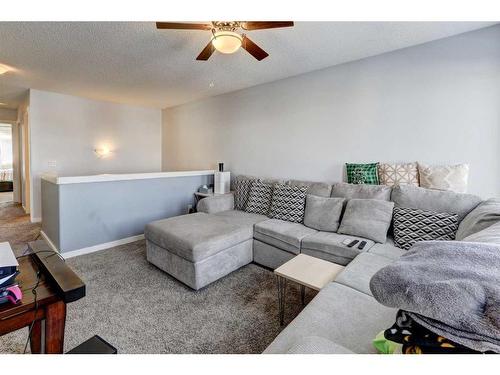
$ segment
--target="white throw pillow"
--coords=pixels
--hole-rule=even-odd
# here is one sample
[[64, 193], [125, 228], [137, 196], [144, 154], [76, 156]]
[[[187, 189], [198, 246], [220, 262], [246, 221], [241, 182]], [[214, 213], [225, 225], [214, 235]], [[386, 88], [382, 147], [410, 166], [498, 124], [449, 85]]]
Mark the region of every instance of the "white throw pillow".
[[468, 181], [469, 167], [467, 164], [450, 165], [442, 165], [434, 166], [418, 163], [419, 176], [420, 180], [420, 186], [426, 188], [440, 190], [454, 191], [460, 193], [466, 193]]

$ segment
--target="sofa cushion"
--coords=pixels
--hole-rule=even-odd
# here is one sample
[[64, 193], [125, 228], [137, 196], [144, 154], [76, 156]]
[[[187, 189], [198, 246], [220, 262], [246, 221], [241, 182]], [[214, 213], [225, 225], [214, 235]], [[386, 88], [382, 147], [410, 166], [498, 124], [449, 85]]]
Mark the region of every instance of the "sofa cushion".
[[304, 225], [311, 228], [322, 231], [336, 232], [339, 226], [340, 218], [345, 200], [344, 198], [327, 198], [308, 194], [306, 198], [306, 202], [304, 220]]
[[307, 194], [316, 195], [314, 196], [330, 197], [332, 186], [329, 184], [321, 182], [304, 181], [298, 180], [290, 180], [286, 183], [295, 186], [307, 186]]
[[449, 165], [439, 165], [435, 166], [418, 163], [418, 167], [421, 187], [432, 189], [452, 191], [459, 193], [466, 193], [468, 182], [469, 167], [467, 164]]
[[145, 228], [145, 238], [149, 241], [183, 258], [192, 262], [197, 262], [228, 248], [252, 238], [252, 234], [253, 230], [251, 225], [239, 225], [230, 223], [227, 219], [214, 215], [210, 215], [203, 213], [196, 213], [194, 214], [184, 215], [156, 221], [147, 224]]
[[248, 226], [253, 229], [253, 225], [259, 222], [270, 219], [267, 216], [245, 212], [246, 211], [234, 210], [229, 210], [227, 211], [223, 211], [213, 214], [218, 217], [225, 219], [228, 223], [237, 225], [242, 226]]
[[409, 185], [419, 186], [418, 169], [416, 161], [415, 163], [379, 163], [378, 168], [379, 180], [381, 185], [394, 186], [400, 185], [404, 184]]
[[250, 193], [251, 188], [252, 184], [257, 178], [240, 175], [236, 177], [233, 183], [233, 189], [235, 193], [235, 200], [234, 205], [236, 210], [244, 210], [246, 207]]
[[332, 190], [331, 197], [337, 197], [349, 199], [375, 199], [389, 201], [391, 196], [391, 192], [392, 188], [388, 186], [380, 185], [363, 185], [343, 183], [338, 183], [332, 186]]
[[461, 240], [472, 234], [480, 231], [500, 221], [500, 199], [496, 198], [492, 198], [482, 202], [470, 212], [467, 215], [460, 223], [456, 236], [456, 240]]
[[407, 207], [438, 212], [445, 212], [458, 215], [459, 222], [482, 201], [480, 197], [470, 194], [464, 194], [445, 191], [432, 190], [424, 188], [407, 185], [401, 185], [393, 188], [392, 192], [391, 199], [395, 204], [401, 207]]
[[301, 240], [308, 235], [316, 233], [316, 231], [301, 224], [274, 219], [271, 219], [255, 224], [254, 229], [254, 238], [255, 238], [267, 244], [272, 245], [280, 249], [296, 254], [300, 254]]
[[273, 184], [256, 180], [252, 184], [247, 204], [244, 211], [251, 213], [263, 215], [268, 215], [272, 197], [273, 188]]
[[371, 253], [362, 253], [346, 266], [344, 270], [339, 274], [335, 280], [336, 282], [350, 287], [368, 295], [372, 295], [369, 284], [372, 276], [382, 268], [393, 262], [393, 260], [383, 256]]
[[266, 349], [263, 353], [285, 353], [303, 337], [312, 336], [318, 336], [326, 338], [356, 353], [377, 353], [372, 344], [373, 338], [381, 331], [392, 325], [394, 322], [397, 310], [383, 306], [372, 297], [341, 284], [333, 282], [322, 289], [317, 295], [302, 311], [275, 339]]
[[[367, 251], [375, 244], [372, 240], [335, 233], [329, 232], [318, 232], [307, 236], [302, 239], [301, 252], [305, 254], [315, 256], [344, 265], [349, 262], [362, 252]], [[358, 244], [352, 247], [348, 247], [342, 242], [347, 239], [352, 240], [366, 241], [367, 243], [362, 251], [358, 249]], [[316, 252], [318, 252], [329, 256], [322, 256]]]
[[383, 244], [386, 241], [387, 233], [391, 223], [394, 203], [380, 200], [368, 199], [352, 199], [347, 202], [346, 208], [338, 231], [338, 233], [347, 234], [367, 238]]
[[305, 202], [307, 186], [297, 186], [282, 184], [275, 184], [274, 186], [272, 199], [269, 213], [269, 217], [280, 220], [299, 223], [303, 222], [304, 216]]
[[479, 232], [474, 233], [464, 238], [463, 241], [470, 242], [479, 242], [496, 244], [500, 245], [500, 221], [484, 229]]
[[410, 249], [415, 243], [420, 241], [441, 240], [454, 240], [458, 225], [458, 217], [456, 214], [440, 213], [410, 208], [394, 207], [394, 219], [393, 223], [394, 233], [394, 241], [396, 246], [406, 250]]
[[406, 253], [406, 250], [396, 247], [392, 238], [388, 237], [386, 243], [382, 244], [376, 244], [369, 249], [368, 252], [371, 253], [386, 257], [387, 258], [395, 260], [401, 256]]
[[292, 347], [287, 350], [286, 354], [354, 354], [350, 350], [323, 337], [315, 336], [308, 336], [299, 339]]
[[359, 184], [367, 184], [378, 185], [379, 183], [377, 165], [378, 167], [378, 163], [358, 164], [346, 163], [346, 169], [347, 179], [348, 183]]

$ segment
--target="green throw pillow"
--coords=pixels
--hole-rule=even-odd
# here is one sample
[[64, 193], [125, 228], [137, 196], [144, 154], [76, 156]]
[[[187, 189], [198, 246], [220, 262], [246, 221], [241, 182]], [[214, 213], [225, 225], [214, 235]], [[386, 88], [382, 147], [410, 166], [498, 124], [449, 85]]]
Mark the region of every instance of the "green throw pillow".
[[346, 163], [346, 167], [348, 183], [355, 184], [372, 184], [377, 185], [379, 184], [378, 171], [378, 163], [362, 164], [354, 164]]
[[380, 354], [402, 354], [402, 344], [389, 340], [385, 338], [384, 333], [386, 331], [381, 331], [375, 338], [372, 343], [373, 343], [373, 345], [377, 350]]

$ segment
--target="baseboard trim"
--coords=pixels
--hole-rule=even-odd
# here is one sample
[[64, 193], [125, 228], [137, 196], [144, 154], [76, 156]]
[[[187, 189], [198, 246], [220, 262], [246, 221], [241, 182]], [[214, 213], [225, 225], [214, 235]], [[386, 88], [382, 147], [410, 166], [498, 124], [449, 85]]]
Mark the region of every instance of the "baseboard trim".
[[42, 218], [40, 217], [34, 217], [30, 218], [30, 221], [33, 223], [37, 223], [42, 222]]
[[88, 247], [70, 251], [61, 253], [61, 254], [65, 259], [70, 258], [77, 256], [91, 253], [107, 249], [113, 247], [126, 244], [144, 239], [144, 233], [139, 235], [133, 236], [117, 240]]
[[59, 252], [59, 250], [48, 236], [42, 229], [40, 232], [40, 234], [43, 238], [48, 244], [50, 248], [54, 251]]

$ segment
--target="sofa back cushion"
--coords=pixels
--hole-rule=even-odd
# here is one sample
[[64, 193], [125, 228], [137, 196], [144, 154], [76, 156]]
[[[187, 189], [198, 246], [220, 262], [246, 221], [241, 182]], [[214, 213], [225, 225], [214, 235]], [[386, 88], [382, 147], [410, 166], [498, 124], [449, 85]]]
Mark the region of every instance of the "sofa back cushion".
[[491, 226], [500, 221], [500, 199], [496, 198], [492, 198], [482, 202], [470, 212], [467, 215], [460, 224], [456, 236], [456, 240], [463, 240], [464, 238]]
[[298, 180], [288, 180], [287, 184], [295, 186], [307, 186], [307, 194], [323, 197], [330, 197], [331, 193], [332, 186], [330, 184], [321, 182], [304, 181]]
[[235, 178], [233, 185], [233, 190], [235, 195], [234, 200], [234, 205], [235, 209], [240, 210], [245, 210], [250, 194], [252, 184], [256, 179], [255, 177], [240, 175]]
[[472, 234], [464, 238], [463, 241], [470, 242], [478, 242], [495, 244], [500, 245], [500, 221], [478, 232]]
[[274, 184], [272, 199], [269, 213], [269, 217], [275, 219], [298, 223], [302, 222], [304, 218], [304, 214], [307, 186], [296, 186], [284, 184]]
[[394, 242], [397, 247], [407, 250], [411, 248], [415, 243], [421, 241], [442, 240], [446, 240], [450, 241], [455, 239], [455, 235], [458, 227], [458, 214], [440, 213], [411, 208], [400, 207], [396, 206], [394, 209], [393, 220]]
[[309, 194], [307, 194], [304, 219], [304, 225], [311, 228], [321, 231], [334, 232], [338, 230], [340, 218], [345, 200], [344, 198], [331, 198], [321, 197]]
[[251, 213], [263, 215], [268, 215], [272, 197], [273, 191], [273, 185], [269, 183], [263, 182], [259, 180], [255, 180], [251, 186], [250, 192], [247, 204], [244, 211]]
[[337, 183], [332, 186], [331, 198], [332, 197], [344, 198], [349, 199], [374, 199], [381, 200], [390, 201], [392, 187], [381, 185], [367, 185], [359, 184]]
[[392, 192], [391, 199], [397, 206], [412, 208], [442, 213], [457, 214], [459, 222], [482, 201], [480, 197], [471, 194], [453, 193], [455, 192], [433, 190], [424, 188], [407, 185], [401, 185], [393, 188]]
[[373, 199], [352, 199], [347, 202], [346, 208], [338, 231], [340, 233], [367, 238], [380, 243], [386, 243], [387, 233], [391, 223], [394, 203], [386, 201]]

